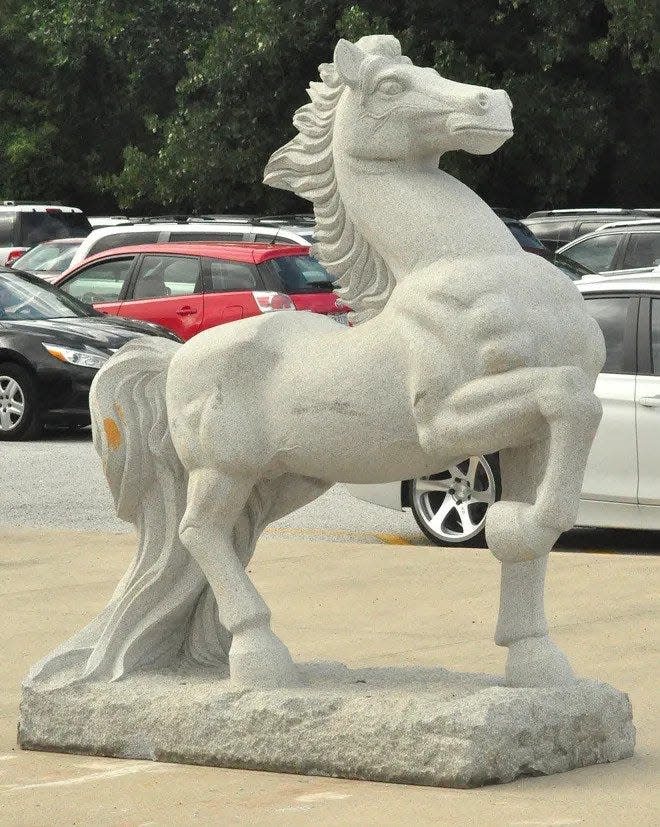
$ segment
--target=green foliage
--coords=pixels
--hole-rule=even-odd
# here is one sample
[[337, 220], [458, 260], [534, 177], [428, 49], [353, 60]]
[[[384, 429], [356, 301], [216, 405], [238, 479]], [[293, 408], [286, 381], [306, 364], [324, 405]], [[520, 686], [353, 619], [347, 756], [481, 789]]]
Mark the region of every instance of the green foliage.
[[317, 64], [330, 59], [335, 40], [384, 31], [397, 35], [411, 58], [457, 80], [507, 88], [513, 100], [516, 135], [501, 151], [485, 159], [456, 154], [443, 160], [443, 166], [479, 191], [491, 204], [526, 209], [587, 203], [656, 204], [660, 179], [658, 144], [660, 50], [657, 0], [442, 0], [233, 0], [156, 0], [104, 2], [100, 0], [5, 0], [0, 25], [0, 197], [60, 198], [93, 210], [116, 209], [116, 204], [134, 211], [263, 211], [301, 208], [295, 197], [262, 186], [260, 177], [269, 154], [292, 136], [291, 113], [306, 101], [305, 86], [317, 76]]

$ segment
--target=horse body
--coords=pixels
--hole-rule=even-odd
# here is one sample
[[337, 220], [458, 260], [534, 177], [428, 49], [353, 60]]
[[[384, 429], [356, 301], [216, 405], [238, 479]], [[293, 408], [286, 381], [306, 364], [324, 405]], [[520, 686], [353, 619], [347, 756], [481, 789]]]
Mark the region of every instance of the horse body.
[[[167, 401], [173, 441], [188, 470], [208, 466], [259, 479], [290, 473], [327, 482], [383, 482], [431, 473], [479, 451], [471, 433], [460, 439], [461, 419], [452, 406], [452, 395], [476, 379], [522, 368], [579, 365], [589, 376], [597, 374], [600, 355], [592, 355], [600, 334], [595, 322], [584, 316], [583, 299], [563, 275], [542, 258], [518, 251], [514, 254], [445, 261], [421, 269], [395, 288], [386, 308], [375, 318], [350, 330], [314, 313], [274, 314], [207, 331], [190, 340], [175, 356], [168, 372]], [[515, 299], [523, 283], [536, 297], [533, 304]], [[506, 438], [489, 445], [489, 451], [508, 447]], [[190, 417], [190, 400], [195, 400], [197, 415]], [[405, 385], [392, 380], [398, 376], [409, 377]]]

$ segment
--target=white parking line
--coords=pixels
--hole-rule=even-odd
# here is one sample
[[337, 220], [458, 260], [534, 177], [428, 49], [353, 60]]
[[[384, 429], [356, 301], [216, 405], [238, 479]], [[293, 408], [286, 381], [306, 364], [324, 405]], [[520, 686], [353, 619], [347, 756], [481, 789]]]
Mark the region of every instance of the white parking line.
[[106, 770], [102, 772], [91, 773], [58, 780], [37, 782], [25, 784], [13, 784], [0, 786], [0, 791], [8, 793], [37, 789], [71, 786], [83, 784], [93, 781], [100, 781], [112, 779], [119, 777], [144, 773], [159, 773], [171, 771], [171, 767], [156, 763], [152, 764], [146, 763], [137, 765], [123, 766]]

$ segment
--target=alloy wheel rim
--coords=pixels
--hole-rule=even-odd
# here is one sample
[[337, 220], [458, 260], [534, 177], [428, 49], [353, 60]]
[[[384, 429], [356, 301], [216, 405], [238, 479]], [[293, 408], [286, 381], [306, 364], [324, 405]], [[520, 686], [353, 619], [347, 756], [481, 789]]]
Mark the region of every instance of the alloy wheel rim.
[[495, 478], [489, 463], [483, 456], [474, 456], [439, 473], [415, 479], [412, 483], [411, 499], [418, 514], [430, 532], [444, 542], [459, 543], [469, 540], [479, 534], [484, 528], [487, 510], [496, 500]]
[[25, 399], [22, 388], [19, 384], [12, 376], [0, 375], [0, 432], [9, 432], [15, 430], [22, 422], [25, 410]]

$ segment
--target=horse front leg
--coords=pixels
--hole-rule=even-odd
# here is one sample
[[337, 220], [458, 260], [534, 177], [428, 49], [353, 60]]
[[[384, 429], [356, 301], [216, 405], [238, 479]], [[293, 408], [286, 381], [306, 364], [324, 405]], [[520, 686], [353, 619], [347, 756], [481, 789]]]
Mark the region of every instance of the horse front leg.
[[[549, 636], [544, 604], [544, 589], [549, 550], [554, 543], [555, 533], [545, 534], [543, 542], [536, 546], [538, 556], [516, 561], [512, 552], [524, 545], [523, 553], [528, 556], [530, 543], [527, 532], [521, 534], [519, 522], [507, 525], [506, 518], [498, 522], [496, 512], [494, 521], [491, 515], [487, 516], [487, 536], [491, 552], [500, 558], [501, 566], [500, 599], [495, 641], [497, 645], [508, 647], [508, 652], [505, 672], [507, 683], [513, 686], [536, 686], [569, 682], [573, 680], [573, 671], [567, 659]], [[548, 442], [540, 442], [535, 445], [503, 450], [499, 454], [502, 485], [502, 501], [507, 505], [526, 503], [532, 508], [537, 496], [537, 490], [547, 458]]]
[[506, 671], [508, 684], [530, 686], [562, 683], [574, 679], [568, 660], [549, 637], [544, 610], [544, 583], [548, 554], [561, 533], [571, 528], [576, 518], [584, 469], [601, 414], [600, 404], [593, 393], [589, 378], [578, 367], [526, 368], [476, 379], [449, 396], [432, 432], [425, 434], [430, 446], [431, 438], [465, 456], [499, 451], [502, 482], [502, 500], [489, 508], [486, 523], [486, 536], [490, 550], [502, 563], [501, 600], [495, 642], [509, 648]]
[[500, 607], [495, 639], [497, 644], [508, 647], [506, 670], [507, 684], [519, 686], [537, 686], [570, 682], [575, 678], [568, 661], [549, 636], [544, 609], [544, 584], [549, 552], [561, 533], [572, 528], [576, 519], [583, 476], [592, 442], [601, 417], [601, 407], [583, 373], [571, 367], [550, 370], [536, 393], [539, 410], [546, 423], [546, 437], [534, 445], [500, 451], [500, 465], [502, 481], [502, 500], [491, 508], [487, 517], [486, 532], [489, 548], [502, 564]]

